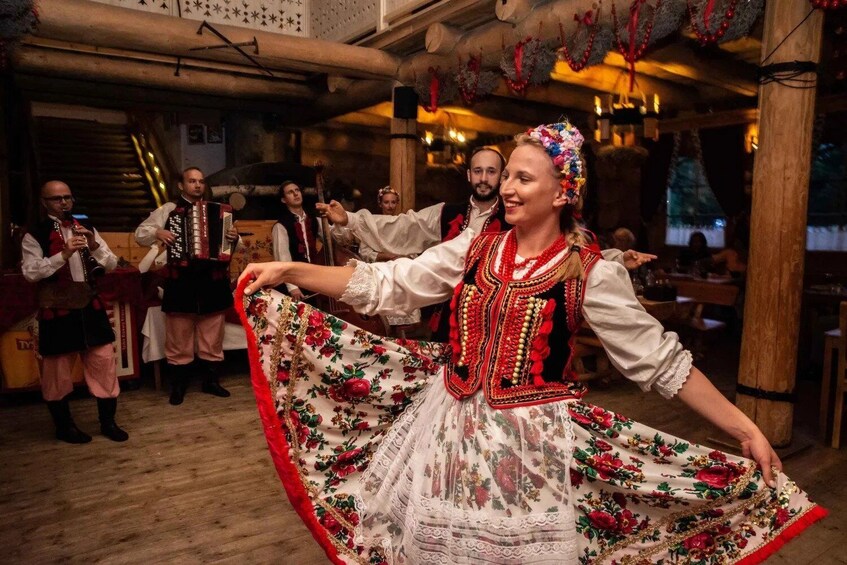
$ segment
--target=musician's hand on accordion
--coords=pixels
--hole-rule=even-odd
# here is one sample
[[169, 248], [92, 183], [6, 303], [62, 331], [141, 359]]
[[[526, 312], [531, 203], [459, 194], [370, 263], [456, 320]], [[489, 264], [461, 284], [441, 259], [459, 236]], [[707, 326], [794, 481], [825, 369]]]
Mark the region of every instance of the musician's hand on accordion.
[[171, 231], [163, 229], [158, 229], [156, 232], [156, 239], [161, 242], [167, 247], [170, 247], [175, 241], [175, 236]]
[[233, 242], [238, 241], [239, 235], [236, 226], [234, 222], [227, 230], [225, 236], [228, 241]]

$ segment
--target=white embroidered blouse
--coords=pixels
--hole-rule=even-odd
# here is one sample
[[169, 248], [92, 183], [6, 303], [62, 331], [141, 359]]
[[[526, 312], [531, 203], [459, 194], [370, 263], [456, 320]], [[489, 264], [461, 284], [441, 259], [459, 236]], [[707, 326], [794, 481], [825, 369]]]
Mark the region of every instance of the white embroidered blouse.
[[[587, 277], [582, 314], [603, 345], [612, 363], [625, 377], [634, 382], [644, 391], [655, 390], [667, 399], [673, 397], [685, 383], [692, 366], [692, 355], [682, 346], [675, 332], [666, 332], [660, 323], [646, 312], [635, 296], [626, 270], [620, 262], [604, 260], [595, 265]], [[355, 262], [355, 271], [341, 299], [363, 314], [401, 314], [417, 308], [447, 300], [462, 278], [466, 254], [476, 234], [473, 229], [467, 229], [457, 238], [429, 249], [414, 260], [403, 258], [383, 263]], [[563, 251], [536, 273], [543, 273], [561, 260]], [[534, 266], [531, 262], [515, 272], [516, 278], [522, 278]], [[499, 267], [503, 245], [496, 252], [495, 268]]]

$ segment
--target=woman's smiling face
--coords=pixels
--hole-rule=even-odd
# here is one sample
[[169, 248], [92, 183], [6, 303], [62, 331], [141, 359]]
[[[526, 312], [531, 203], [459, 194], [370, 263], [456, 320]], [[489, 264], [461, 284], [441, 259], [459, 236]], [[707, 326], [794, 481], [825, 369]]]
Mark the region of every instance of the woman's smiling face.
[[543, 148], [529, 144], [520, 145], [512, 152], [503, 175], [500, 191], [504, 204], [507, 222], [515, 226], [526, 227], [548, 222], [551, 216], [558, 217], [565, 202], [561, 194], [559, 179], [549, 156]]

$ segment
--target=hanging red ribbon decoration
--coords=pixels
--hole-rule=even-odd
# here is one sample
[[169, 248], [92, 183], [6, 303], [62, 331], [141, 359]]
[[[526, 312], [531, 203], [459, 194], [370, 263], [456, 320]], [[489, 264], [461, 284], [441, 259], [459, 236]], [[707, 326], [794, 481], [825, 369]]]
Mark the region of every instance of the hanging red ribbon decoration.
[[434, 112], [438, 109], [438, 104], [440, 84], [440, 80], [438, 74], [438, 69], [429, 66], [428, 72], [430, 73], [429, 98], [429, 107], [426, 108], [428, 112]]
[[[599, 25], [594, 25], [592, 10], [588, 10], [582, 18], [575, 12], [574, 19], [577, 23], [577, 29], [580, 25], [584, 25], [590, 30], [585, 49], [578, 60], [570, 53], [565, 36], [563, 25], [559, 22], [560, 35], [563, 57], [573, 71], [578, 72], [585, 67], [591, 55], [597, 33], [599, 29]], [[599, 20], [599, 10], [598, 12], [598, 22]]]
[[473, 83], [469, 84], [465, 84], [462, 80], [457, 81], [459, 86], [460, 93], [465, 103], [470, 106], [476, 101], [477, 92], [479, 84], [479, 80], [482, 64], [480, 56], [471, 55], [466, 66], [467, 71], [471, 74]]
[[730, 26], [731, 20], [735, 17], [738, 0], [730, 0], [722, 16], [722, 21], [714, 33], [709, 32], [711, 24], [711, 18], [715, 9], [716, 0], [708, 0], [703, 8], [703, 30], [701, 31], [698, 25], [694, 7], [691, 0], [687, 0], [687, 3], [692, 30], [700, 43], [704, 45], [717, 42], [723, 38]]
[[657, 0], [652, 12], [651, 20], [646, 25], [643, 38], [639, 42], [637, 36], [642, 7], [647, 0], [633, 0], [630, 6], [630, 15], [626, 27], [628, 35], [627, 46], [621, 39], [617, 16], [614, 2], [611, 10], [612, 14], [614, 31], [619, 51], [629, 66], [629, 92], [633, 92], [635, 83], [635, 62], [642, 57], [650, 41], [656, 14], [663, 0]]
[[515, 68], [516, 82], [519, 83], [523, 82], [521, 74], [522, 68], [523, 50], [526, 40], [524, 42], [520, 42], [515, 46], [514, 55], [514, 64]]

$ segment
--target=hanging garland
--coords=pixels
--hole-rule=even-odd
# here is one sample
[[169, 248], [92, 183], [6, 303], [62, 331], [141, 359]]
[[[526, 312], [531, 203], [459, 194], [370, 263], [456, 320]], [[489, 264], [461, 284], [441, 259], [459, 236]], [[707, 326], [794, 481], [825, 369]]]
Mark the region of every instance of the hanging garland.
[[811, 5], [815, 8], [824, 10], [831, 9], [836, 9], [840, 8], [847, 7], [847, 0], [810, 0]]
[[505, 48], [500, 66], [507, 84], [515, 93], [523, 95], [530, 85], [539, 85], [548, 82], [557, 58], [556, 52], [542, 41], [531, 37], [527, 37], [512, 48]]
[[728, 41], [744, 37], [761, 14], [764, 7], [764, 0], [687, 0], [691, 27], [693, 32], [699, 41], [703, 45]]
[[619, 51], [629, 65], [630, 86], [629, 91], [634, 91], [635, 73], [635, 62], [642, 57], [647, 47], [677, 30], [685, 13], [685, 7], [683, 3], [670, 0], [655, 0], [655, 6], [648, 4], [646, 0], [632, 0], [629, 9], [629, 18], [624, 22], [619, 22], [614, 2], [611, 10], [613, 22], [613, 29]]
[[471, 56], [466, 64], [460, 66], [456, 74], [456, 82], [461, 96], [465, 104], [469, 106], [491, 94], [496, 88], [499, 80], [499, 76], [496, 72], [490, 71], [483, 71], [481, 56]]
[[7, 56], [12, 46], [34, 30], [38, 23], [38, 15], [33, 0], [0, 0], [0, 68], [5, 68]]
[[448, 104], [456, 98], [456, 85], [449, 75], [441, 72], [440, 67], [437, 68], [429, 67], [427, 74], [417, 78], [415, 85], [415, 89], [419, 97], [421, 104], [426, 111], [432, 113], [436, 112], [440, 105]]
[[584, 68], [601, 63], [604, 59], [607, 53], [612, 47], [614, 35], [610, 29], [600, 25], [600, 10], [598, 10], [595, 18], [592, 10], [588, 10], [581, 18], [578, 13], [573, 16], [577, 24], [576, 30], [570, 38], [566, 39], [563, 25], [559, 23], [562, 56], [573, 71], [578, 72]]

